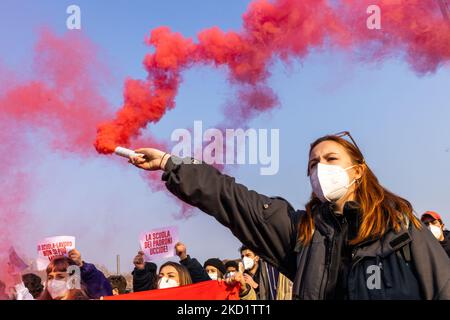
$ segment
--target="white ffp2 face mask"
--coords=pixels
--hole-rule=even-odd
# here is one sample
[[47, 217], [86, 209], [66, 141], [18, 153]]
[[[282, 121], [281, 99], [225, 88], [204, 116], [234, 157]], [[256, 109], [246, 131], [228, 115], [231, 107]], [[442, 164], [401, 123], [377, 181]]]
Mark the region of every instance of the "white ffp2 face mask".
[[61, 298], [65, 296], [69, 290], [67, 284], [65, 280], [51, 280], [49, 281], [48, 282], [47, 289], [52, 299]]
[[208, 274], [211, 280], [217, 280], [218, 278], [218, 273], [216, 272], [212, 272], [208, 273]]
[[435, 238], [439, 240], [441, 238], [442, 234], [442, 229], [440, 227], [430, 224], [428, 227], [430, 231], [431, 231]]
[[159, 279], [158, 284], [158, 289], [164, 289], [178, 287], [179, 285], [175, 280], [167, 278], [168, 277], [163, 277]]
[[347, 193], [348, 189], [356, 180], [354, 180], [350, 183], [347, 171], [357, 165], [346, 168], [345, 169], [338, 165], [329, 165], [318, 163], [314, 169], [313, 167], [310, 177], [310, 181], [314, 194], [323, 202], [335, 202], [342, 198]]

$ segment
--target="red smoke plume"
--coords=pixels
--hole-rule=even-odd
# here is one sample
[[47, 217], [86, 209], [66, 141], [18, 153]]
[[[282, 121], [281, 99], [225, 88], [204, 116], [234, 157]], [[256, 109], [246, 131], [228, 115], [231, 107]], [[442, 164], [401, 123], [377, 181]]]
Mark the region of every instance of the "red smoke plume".
[[[444, 21], [438, 3], [434, 0], [346, 0], [340, 1], [312, 0], [258, 0], [251, 3], [243, 18], [243, 28], [239, 31], [225, 32], [216, 27], [201, 31], [196, 42], [164, 27], [153, 30], [146, 42], [155, 49], [154, 53], [147, 55], [143, 61], [148, 73], [147, 81], [129, 80], [125, 83], [124, 104], [114, 120], [99, 125], [95, 148], [102, 153], [111, 153], [117, 145], [127, 145], [150, 123], [158, 122], [168, 110], [174, 107], [174, 99], [180, 84], [182, 71], [199, 64], [207, 64], [217, 67], [224, 66], [228, 68], [230, 81], [240, 87], [238, 109], [227, 111], [247, 118], [273, 108], [277, 103], [276, 96], [265, 82], [270, 75], [269, 68], [275, 57], [287, 62], [293, 59], [302, 59], [315, 49], [342, 49], [357, 55], [361, 60], [376, 61], [394, 55], [403, 55], [417, 73], [432, 72], [450, 59], [450, 34], [448, 24]], [[376, 4], [381, 8], [382, 30], [368, 30], [366, 22], [369, 16], [366, 9], [372, 4]]]
[[[145, 42], [155, 50], [144, 58], [144, 64], [149, 76], [144, 80], [128, 79], [125, 84], [123, 105], [112, 121], [103, 122], [111, 117], [107, 102], [98, 92], [105, 74], [95, 56], [95, 48], [76, 32], [71, 32], [60, 38], [47, 31], [42, 32], [35, 51], [34, 74], [31, 80], [20, 80], [0, 69], [0, 177], [8, 177], [0, 182], [0, 252], [7, 252], [14, 234], [8, 233], [21, 223], [22, 204], [26, 201], [30, 186], [30, 176], [16, 168], [29, 168], [30, 160], [22, 155], [32, 143], [27, 136], [28, 132], [43, 128], [49, 132], [52, 146], [58, 150], [71, 151], [84, 155], [92, 151], [92, 140], [98, 152], [111, 153], [117, 145], [126, 146], [140, 138], [141, 131], [150, 123], [157, 123], [175, 104], [175, 98], [182, 79], [182, 71], [200, 64], [227, 68], [230, 82], [238, 88], [239, 104], [233, 104], [234, 110], [226, 110], [246, 119], [271, 109], [278, 104], [276, 95], [267, 85], [272, 63], [277, 59], [287, 62], [303, 59], [314, 50], [344, 50], [361, 61], [373, 62], [393, 57], [403, 57], [419, 75], [433, 72], [450, 60], [450, 29], [436, 0], [273, 0], [257, 0], [252, 2], [243, 17], [242, 29], [226, 32], [214, 27], [200, 32], [196, 40], [187, 38], [164, 27], [153, 30]], [[366, 8], [375, 3], [381, 8], [381, 30], [369, 30], [366, 25], [367, 17]]]
[[[33, 73], [29, 79], [20, 79], [14, 73], [3, 68], [0, 69], [0, 175], [0, 246], [0, 275], [5, 281], [7, 254], [11, 245], [17, 245], [23, 225], [31, 223], [26, 213], [27, 202], [33, 189], [33, 171], [39, 163], [33, 147], [44, 139], [56, 150], [75, 152], [82, 155], [93, 153], [92, 145], [96, 132], [96, 124], [110, 116], [107, 101], [98, 93], [106, 75], [104, 70], [96, 59], [95, 47], [78, 33], [69, 33], [61, 37], [56, 36], [47, 30], [42, 30], [35, 48], [35, 55], [32, 67]], [[34, 137], [28, 136], [31, 131]]]

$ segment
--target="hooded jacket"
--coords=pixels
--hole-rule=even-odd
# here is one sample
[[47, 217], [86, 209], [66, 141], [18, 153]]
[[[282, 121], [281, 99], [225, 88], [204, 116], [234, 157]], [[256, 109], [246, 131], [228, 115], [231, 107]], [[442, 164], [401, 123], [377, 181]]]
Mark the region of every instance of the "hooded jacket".
[[[314, 210], [315, 228], [311, 244], [304, 246], [298, 241], [297, 229], [300, 218], [306, 211], [296, 210], [284, 199], [267, 197], [236, 183], [234, 178], [221, 173], [213, 167], [193, 160], [189, 163], [173, 156], [168, 160], [162, 178], [168, 190], [185, 202], [197, 207], [214, 218], [228, 229], [245, 245], [294, 282], [293, 295], [298, 299], [323, 299], [334, 298], [336, 290], [340, 288], [344, 291], [342, 298], [349, 299], [450, 299], [450, 260], [443, 249], [426, 228], [417, 229], [411, 226], [399, 233], [390, 230], [380, 239], [364, 243], [348, 252], [342, 248], [343, 240], [355, 231], [344, 223], [337, 222], [328, 204], [323, 204]], [[348, 217], [358, 215], [358, 209], [349, 204], [346, 209]], [[348, 257], [346, 265], [342, 262], [344, 255]], [[405, 288], [414, 292], [405, 292]]]

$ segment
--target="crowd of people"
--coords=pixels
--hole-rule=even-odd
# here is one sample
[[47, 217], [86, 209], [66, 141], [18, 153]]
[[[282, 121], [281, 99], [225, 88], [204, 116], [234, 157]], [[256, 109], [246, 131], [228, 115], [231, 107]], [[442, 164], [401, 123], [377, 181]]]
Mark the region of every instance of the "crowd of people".
[[[0, 280], [0, 300], [84, 300], [101, 299], [107, 296], [177, 287], [207, 281], [223, 281], [231, 286], [239, 282], [241, 300], [292, 300], [292, 281], [274, 267], [265, 261], [249, 248], [243, 245], [239, 248], [240, 258], [222, 260], [218, 258], [207, 259], [202, 265], [196, 258], [189, 255], [185, 244], [178, 242], [175, 246], [175, 251], [180, 262], [168, 261], [158, 267], [155, 263], [146, 261], [144, 252], [139, 251], [133, 260], [134, 268], [132, 272], [132, 287], [128, 287], [126, 278], [122, 275], [112, 275], [107, 278], [94, 264], [84, 261], [77, 249], [71, 250], [67, 256], [61, 256], [53, 258], [46, 270], [47, 279], [42, 280], [37, 274], [29, 273], [14, 276], [15, 285], [8, 290], [4, 283]], [[438, 212], [428, 211], [421, 216], [421, 220], [427, 227], [450, 258], [450, 231], [446, 230], [444, 222]], [[70, 280], [73, 275], [70, 270], [70, 266], [77, 266], [80, 271], [81, 280], [78, 286]]]
[[[38, 275], [31, 273], [20, 275], [13, 275], [15, 285], [7, 290], [4, 282], [0, 282], [0, 300], [89, 300], [102, 299], [107, 296], [178, 287], [205, 281], [222, 281], [226, 284], [231, 286], [239, 284], [240, 292], [239, 297], [243, 300], [286, 300], [291, 298], [292, 282], [274, 268], [265, 262], [249, 248], [242, 246], [239, 250], [241, 258], [222, 260], [218, 258], [210, 258], [202, 264], [195, 258], [188, 255], [186, 245], [178, 241], [174, 248], [179, 262], [169, 261], [164, 263], [158, 268], [156, 263], [145, 261], [144, 251], [139, 251], [133, 260], [134, 268], [132, 272], [132, 288], [128, 287], [126, 278], [122, 275], [112, 275], [107, 278], [94, 264], [84, 261], [77, 249], [70, 250], [67, 256], [57, 256], [52, 259], [46, 269], [46, 279], [42, 279]], [[79, 283], [77, 284], [75, 270], [79, 270]]]
[[[174, 246], [179, 262], [167, 262], [159, 266], [145, 260], [144, 252], [139, 252], [134, 259], [133, 282], [131, 291], [136, 292], [180, 287], [205, 281], [221, 281], [230, 286], [239, 286], [239, 298], [245, 300], [310, 300], [347, 299], [351, 300], [372, 299], [450, 299], [450, 232], [446, 229], [442, 218], [437, 212], [427, 211], [418, 219], [410, 202], [383, 187], [367, 163], [361, 151], [348, 131], [318, 138], [310, 147], [307, 174], [310, 179], [312, 195], [304, 210], [296, 210], [282, 197], [268, 197], [247, 188], [211, 166], [189, 158], [181, 159], [166, 152], [151, 148], [136, 149], [137, 156], [130, 156], [130, 163], [138, 168], [151, 171], [163, 170], [162, 178], [168, 190], [185, 202], [200, 209], [226, 227], [241, 241], [240, 258], [235, 260], [207, 259], [202, 265], [196, 258], [189, 255], [183, 242]], [[47, 267], [47, 278], [42, 281], [29, 274], [17, 279], [12, 296], [16, 299], [96, 299], [115, 294], [127, 293], [126, 280], [121, 276], [105, 277], [95, 266], [82, 260], [80, 253], [73, 249], [66, 257], [56, 257]], [[73, 282], [73, 270], [80, 270], [80, 283]], [[0, 282], [0, 297], [8, 297], [5, 286]]]

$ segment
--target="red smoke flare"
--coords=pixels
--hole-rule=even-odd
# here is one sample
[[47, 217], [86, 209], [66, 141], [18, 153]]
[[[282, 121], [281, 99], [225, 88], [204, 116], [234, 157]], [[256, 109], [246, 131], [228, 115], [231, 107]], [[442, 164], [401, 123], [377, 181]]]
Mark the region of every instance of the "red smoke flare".
[[166, 26], [153, 30], [147, 44], [153, 46], [155, 51], [145, 57], [144, 64], [148, 72], [147, 81], [126, 80], [124, 96], [124, 105], [113, 120], [99, 126], [95, 147], [99, 153], [111, 153], [117, 145], [127, 145], [150, 123], [158, 122], [168, 110], [174, 107], [174, 99], [180, 84], [182, 71], [197, 64], [208, 64], [216, 67], [227, 66], [231, 83], [240, 85], [240, 104], [234, 113], [247, 118], [273, 108], [277, 103], [276, 97], [265, 82], [271, 74], [268, 70], [275, 57], [287, 62], [291, 59], [302, 59], [313, 50], [327, 47], [348, 50], [359, 54], [363, 60], [379, 60], [392, 55], [403, 55], [418, 73], [432, 72], [450, 59], [450, 29], [443, 19], [438, 3], [434, 0], [381, 0], [375, 2], [381, 8], [382, 30], [368, 30], [366, 22], [369, 16], [365, 10], [375, 1], [369, 0], [344, 0], [340, 2], [321, 0], [258, 0], [251, 3], [243, 18], [243, 30], [226, 32], [214, 27], [200, 32], [196, 43], [178, 33], [171, 32]]

